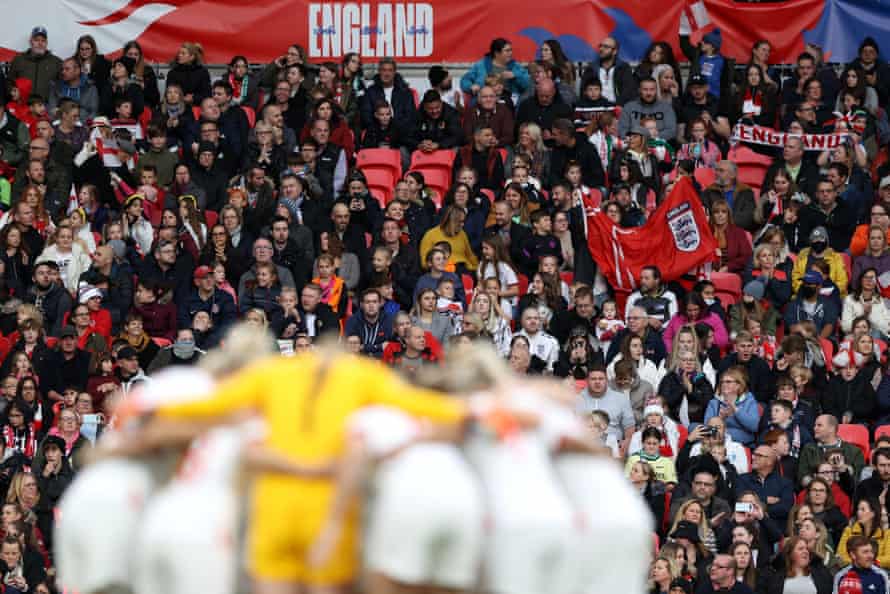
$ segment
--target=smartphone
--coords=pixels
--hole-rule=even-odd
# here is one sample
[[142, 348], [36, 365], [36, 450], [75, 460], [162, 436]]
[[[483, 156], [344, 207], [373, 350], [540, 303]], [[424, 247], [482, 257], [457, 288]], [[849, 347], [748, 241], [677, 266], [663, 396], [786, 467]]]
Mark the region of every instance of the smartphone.
[[737, 502], [735, 505], [735, 512], [747, 513], [751, 513], [753, 510], [753, 504], [749, 502]]

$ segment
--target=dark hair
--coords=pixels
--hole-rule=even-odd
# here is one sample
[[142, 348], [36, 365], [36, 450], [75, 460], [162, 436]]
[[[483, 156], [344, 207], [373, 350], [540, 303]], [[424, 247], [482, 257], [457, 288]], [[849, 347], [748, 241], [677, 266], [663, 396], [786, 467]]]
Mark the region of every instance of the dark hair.
[[654, 437], [661, 443], [662, 437], [662, 432], [658, 429], [654, 427], [648, 427], [643, 430], [641, 437], [642, 442], [649, 438]]
[[228, 96], [232, 96], [234, 91], [232, 85], [227, 81], [222, 79], [218, 79], [213, 83], [212, 88], [215, 89], [219, 88], [224, 90]]
[[490, 48], [488, 54], [488, 58], [493, 58], [496, 54], [501, 52], [508, 45], [510, 45], [510, 43], [507, 39], [503, 38], [495, 38], [490, 44]]

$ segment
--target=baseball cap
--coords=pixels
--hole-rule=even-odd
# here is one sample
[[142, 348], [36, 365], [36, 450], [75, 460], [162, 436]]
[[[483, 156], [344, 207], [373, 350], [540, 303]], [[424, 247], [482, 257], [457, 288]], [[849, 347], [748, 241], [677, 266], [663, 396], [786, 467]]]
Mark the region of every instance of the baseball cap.
[[809, 238], [810, 243], [817, 241], [828, 241], [828, 234], [826, 228], [822, 226], [818, 226], [811, 231]]
[[881, 189], [885, 187], [890, 186], [890, 175], [887, 175], [881, 179], [879, 185], [879, 189]]
[[709, 86], [708, 81], [702, 76], [697, 74], [690, 77], [687, 85], [688, 87], [697, 86]]
[[31, 32], [31, 38], [39, 36], [46, 38], [48, 37], [47, 30], [44, 26], [35, 26]]
[[117, 353], [117, 358], [118, 360], [138, 358], [138, 353], [133, 347], [129, 346], [123, 346]]
[[75, 328], [71, 326], [65, 326], [60, 333], [60, 338], [66, 338], [70, 337], [77, 338], [77, 332]]
[[196, 268], [193, 274], [193, 279], [198, 280], [203, 279], [212, 274], [212, 270], [209, 266], [203, 265]]
[[803, 277], [802, 282], [805, 284], [816, 285], [821, 286], [823, 282], [823, 277], [821, 273], [814, 270], [809, 270]]
[[53, 446], [57, 447], [63, 454], [66, 450], [66, 444], [64, 440], [61, 436], [57, 435], [48, 435], [44, 440], [41, 445], [42, 450], [45, 451], [48, 447]]

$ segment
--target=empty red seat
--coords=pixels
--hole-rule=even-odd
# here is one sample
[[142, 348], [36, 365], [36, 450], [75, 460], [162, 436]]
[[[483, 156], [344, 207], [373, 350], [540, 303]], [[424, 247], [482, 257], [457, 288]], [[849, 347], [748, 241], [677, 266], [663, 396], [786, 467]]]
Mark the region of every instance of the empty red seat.
[[715, 287], [716, 295], [720, 299], [725, 308], [735, 303], [741, 298], [742, 290], [741, 278], [738, 274], [730, 273], [712, 272], [710, 278]]
[[838, 435], [842, 440], [857, 446], [861, 449], [866, 461], [869, 461], [870, 451], [870, 444], [868, 428], [862, 425], [854, 424], [838, 424]]
[[694, 171], [694, 177], [703, 188], [706, 188], [715, 182], [715, 173], [713, 169], [709, 167], [697, 167]]
[[455, 153], [450, 150], [438, 150], [429, 153], [417, 150], [412, 153], [411, 162], [411, 170], [418, 170], [441, 169], [447, 171], [450, 175], [455, 158]]
[[393, 179], [397, 180], [401, 178], [402, 174], [401, 152], [396, 149], [381, 149], [363, 149], [356, 154], [356, 166], [364, 172], [371, 170], [386, 170], [390, 172]]

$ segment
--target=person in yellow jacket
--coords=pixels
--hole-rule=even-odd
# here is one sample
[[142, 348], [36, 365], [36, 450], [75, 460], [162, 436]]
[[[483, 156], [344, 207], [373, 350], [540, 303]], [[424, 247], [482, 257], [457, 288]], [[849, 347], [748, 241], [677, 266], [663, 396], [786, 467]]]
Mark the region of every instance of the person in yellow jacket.
[[451, 253], [450, 262], [458, 266], [463, 265], [466, 271], [475, 271], [478, 266], [478, 259], [470, 244], [469, 238], [463, 228], [466, 215], [460, 207], [450, 206], [443, 210], [441, 221], [439, 225], [428, 230], [421, 240], [419, 248], [420, 263], [426, 263], [427, 254], [438, 242], [447, 242], [451, 247]]
[[[162, 407], [158, 414], [163, 418], [214, 421], [221, 420], [238, 410], [253, 409], [263, 417], [268, 427], [266, 446], [301, 464], [323, 464], [342, 455], [345, 441], [345, 421], [356, 409], [373, 404], [392, 406], [414, 415], [445, 423], [462, 423], [468, 416], [465, 405], [432, 392], [406, 384], [392, 371], [374, 361], [323, 349], [291, 358], [271, 358], [256, 363], [220, 385], [213, 398]], [[307, 554], [325, 518], [332, 499], [333, 485], [330, 478], [305, 478], [268, 474], [259, 476], [254, 485], [249, 532], [250, 570], [255, 580], [257, 594], [287, 594], [305, 591], [330, 591], [339, 587], [349, 587], [355, 580], [359, 568], [358, 547], [359, 510], [353, 505], [334, 553], [326, 564], [309, 566]]]
[[842, 256], [829, 247], [827, 230], [822, 226], [814, 228], [809, 237], [810, 246], [801, 250], [794, 264], [792, 271], [792, 293], [796, 295], [802, 283], [803, 276], [810, 269], [810, 254], [821, 257], [829, 266], [829, 276], [839, 290], [842, 298], [847, 295], [849, 282], [848, 275]]
[[857, 535], [865, 535], [877, 543], [878, 547], [875, 558], [877, 563], [882, 567], [890, 567], [890, 530], [882, 521], [881, 511], [883, 507], [877, 499], [863, 498], [857, 505], [855, 519], [844, 530], [836, 550], [838, 555], [842, 560], [844, 564], [850, 564], [851, 560], [846, 545], [850, 538]]

